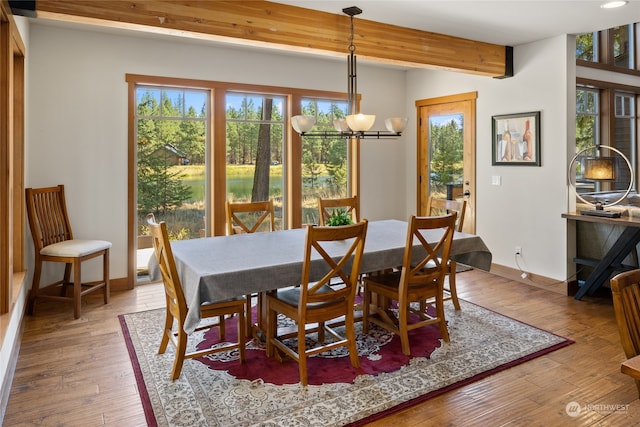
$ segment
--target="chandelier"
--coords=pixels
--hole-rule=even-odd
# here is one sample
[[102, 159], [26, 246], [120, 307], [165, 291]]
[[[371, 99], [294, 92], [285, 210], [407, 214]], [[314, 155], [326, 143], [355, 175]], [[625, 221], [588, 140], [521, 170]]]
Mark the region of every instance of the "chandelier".
[[299, 115], [291, 117], [291, 122], [293, 129], [302, 136], [313, 136], [347, 138], [371, 138], [375, 139], [400, 137], [407, 124], [407, 117], [392, 117], [385, 120], [386, 131], [370, 131], [375, 121], [376, 116], [363, 114], [358, 111], [357, 98], [357, 85], [356, 62], [354, 39], [354, 16], [363, 13], [360, 8], [353, 6], [341, 10], [350, 17], [351, 30], [349, 39], [348, 72], [348, 99], [347, 114], [345, 119], [334, 119], [333, 124], [336, 131], [328, 131], [310, 132], [316, 122], [316, 116]]

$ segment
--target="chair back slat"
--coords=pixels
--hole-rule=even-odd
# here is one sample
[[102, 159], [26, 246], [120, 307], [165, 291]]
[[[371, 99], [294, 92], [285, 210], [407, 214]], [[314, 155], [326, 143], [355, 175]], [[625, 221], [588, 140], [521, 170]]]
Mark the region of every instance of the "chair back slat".
[[457, 212], [456, 228], [455, 226], [456, 231], [461, 232], [463, 227], [467, 203], [466, 199], [461, 201], [436, 198], [432, 196], [428, 198], [427, 211], [429, 216], [441, 216], [453, 212]]
[[166, 224], [164, 221], [157, 223], [153, 214], [147, 214], [147, 220], [152, 238], [154, 251], [162, 277], [164, 285], [167, 303], [167, 307], [172, 314], [177, 319], [183, 324], [187, 311], [187, 306], [178, 274], [170, 242]]
[[251, 202], [237, 202], [233, 203], [227, 201], [226, 205], [227, 223], [227, 229], [228, 235], [237, 234], [252, 233], [260, 231], [275, 231], [275, 217], [273, 201], [269, 201]]
[[27, 213], [29, 223], [35, 248], [39, 251], [46, 246], [64, 241], [73, 239], [73, 235], [68, 217], [66, 206], [64, 188], [63, 184], [54, 187], [38, 188], [27, 188], [25, 191], [26, 195]]
[[635, 283], [622, 290], [623, 297], [622, 298], [626, 321], [626, 325], [635, 354], [640, 354], [640, 287], [638, 283]]
[[334, 211], [338, 209], [342, 209], [346, 211], [346, 213], [350, 214], [354, 223], [359, 222], [358, 201], [357, 196], [351, 196], [353, 197], [329, 199], [318, 198], [319, 217], [319, 225], [324, 226], [331, 217]]
[[[454, 232], [457, 213], [453, 212], [444, 216], [426, 217], [420, 217], [412, 216], [409, 224], [400, 281], [400, 296], [407, 296], [408, 292], [423, 287], [436, 285], [443, 286], [443, 280], [448, 270], [447, 266]], [[440, 230], [440, 236], [438, 240], [430, 244], [422, 233], [426, 231], [435, 231]], [[413, 247], [416, 240], [420, 242], [422, 255]]]
[[622, 346], [627, 358], [631, 358], [640, 354], [640, 269], [637, 269], [620, 273], [610, 280], [614, 310], [617, 324]]
[[[333, 227], [320, 227], [311, 225], [307, 226], [304, 260], [302, 274], [301, 293], [299, 309], [305, 311], [307, 304], [320, 303], [330, 306], [336, 304], [343, 310], [345, 300], [353, 302], [359, 276], [368, 223], [366, 219], [353, 225]], [[324, 275], [317, 281], [312, 281], [312, 270], [317, 271], [318, 265], [312, 265], [313, 253], [319, 254], [323, 262]], [[334, 278], [338, 278], [345, 284], [342, 288], [332, 288], [331, 292], [326, 292], [326, 287]], [[340, 254], [336, 256], [336, 248], [340, 249]]]

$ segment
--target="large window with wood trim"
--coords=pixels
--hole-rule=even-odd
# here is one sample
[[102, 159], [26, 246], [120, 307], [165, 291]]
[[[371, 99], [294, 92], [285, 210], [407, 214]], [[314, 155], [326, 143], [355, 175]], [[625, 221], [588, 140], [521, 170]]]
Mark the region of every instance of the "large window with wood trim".
[[[631, 76], [640, 77], [638, 42], [640, 24], [635, 23], [616, 27], [596, 32], [583, 34], [576, 36], [576, 66], [607, 71], [603, 73], [597, 71], [603, 80], [577, 78], [576, 99], [576, 152], [593, 145], [605, 145], [610, 146], [623, 153], [629, 160], [635, 175], [630, 178], [634, 189], [637, 179], [638, 108], [640, 96], [640, 86], [627, 84]], [[603, 181], [582, 179], [579, 161], [576, 165], [576, 185], [579, 192], [625, 190], [629, 184], [629, 169], [620, 158], [616, 167], [619, 172], [614, 180]], [[603, 148], [605, 155], [618, 156], [615, 152]]]
[[316, 115], [320, 127], [332, 128], [333, 119], [344, 117], [347, 107], [346, 94], [332, 92], [133, 75], [126, 75], [130, 86], [130, 147], [129, 174], [131, 194], [130, 211], [135, 221], [130, 222], [131, 270], [138, 267], [136, 250], [146, 239], [145, 217], [150, 212], [167, 221], [172, 237], [178, 239], [226, 234], [225, 201], [258, 201], [272, 199], [275, 204], [277, 229], [296, 228], [305, 223], [317, 223], [317, 197], [343, 197], [356, 194], [358, 171], [357, 140], [315, 137], [303, 138], [291, 131], [289, 117], [296, 114]]

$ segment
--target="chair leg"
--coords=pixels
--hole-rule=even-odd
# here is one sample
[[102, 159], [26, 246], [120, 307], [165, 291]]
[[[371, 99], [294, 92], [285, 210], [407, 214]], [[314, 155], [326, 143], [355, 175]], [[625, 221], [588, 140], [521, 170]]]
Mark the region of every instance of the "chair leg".
[[347, 315], [345, 327], [346, 337], [348, 341], [348, 347], [351, 363], [354, 368], [359, 368], [360, 366], [359, 359], [356, 342], [355, 330], [355, 326], [353, 316], [353, 311], [350, 311], [350, 315]]
[[72, 263], [66, 263], [65, 266], [64, 274], [61, 286], [61, 292], [60, 296], [61, 296], [65, 297], [67, 293], [67, 286], [72, 283], [70, 281], [70, 276], [72, 265]]
[[[247, 335], [251, 335], [252, 329], [252, 307], [251, 303], [252, 299], [252, 295], [250, 294], [245, 295], [246, 300], [246, 304], [245, 308], [246, 316], [245, 315], [246, 322], [246, 333]], [[258, 316], [260, 316], [260, 312], [258, 308]], [[258, 298], [258, 303], [259, 301], [259, 296]]]
[[27, 312], [30, 316], [34, 314], [37, 295], [39, 290], [39, 286], [40, 278], [42, 267], [42, 262], [38, 259], [36, 259], [34, 265], [34, 271], [32, 281], [32, 288], [28, 300], [27, 308]]
[[447, 325], [445, 317], [444, 304], [442, 293], [436, 298], [436, 309], [437, 315], [440, 320], [439, 322], [439, 326], [441, 333], [442, 338], [445, 342], [449, 342], [450, 340], [448, 332]]
[[457, 265], [455, 261], [450, 261], [448, 279], [449, 277], [449, 291], [456, 311], [457, 310], [461, 310], [460, 305], [457, 294], [456, 285], [456, 271]]
[[245, 349], [246, 343], [246, 319], [244, 315], [244, 311], [239, 309], [238, 318], [238, 323], [237, 327], [238, 333], [239, 357], [241, 363], [244, 363], [246, 358], [246, 353]]
[[362, 323], [363, 333], [367, 334], [369, 331], [369, 319], [370, 311], [371, 297], [371, 293], [365, 285], [364, 290], [363, 310], [362, 319]]
[[226, 315], [222, 315], [218, 317], [219, 331], [220, 339], [221, 341], [226, 339]]
[[186, 350], [188, 335], [183, 331], [182, 325], [178, 324], [176, 352], [172, 370], [171, 380], [177, 380], [180, 376], [184, 361]]
[[275, 348], [272, 341], [276, 336], [277, 332], [277, 313], [270, 308], [267, 302], [267, 328], [266, 345], [266, 349], [267, 357], [273, 357]]
[[158, 352], [158, 354], [163, 354], [165, 352], [172, 333], [172, 328], [174, 319], [167, 305], [165, 319], [165, 323], [162, 337]]
[[299, 371], [300, 379], [302, 386], [307, 386], [308, 382], [307, 369], [307, 365], [306, 342], [306, 330], [305, 325], [299, 324], [298, 327], [298, 357]]
[[103, 256], [103, 276], [104, 286], [103, 291], [104, 299], [104, 303], [107, 304], [109, 303], [110, 295], [110, 291], [109, 268], [109, 249], [107, 249]]
[[401, 341], [401, 345], [403, 354], [410, 357], [410, 349], [408, 333], [408, 308], [407, 304], [402, 304], [398, 303], [398, 319], [399, 323], [398, 328]]
[[81, 309], [81, 290], [82, 286], [81, 277], [81, 261], [74, 262], [74, 273], [73, 294], [74, 318], [77, 319], [80, 317]]
[[325, 322], [319, 322], [318, 324], [318, 328], [317, 335], [319, 344], [320, 343], [324, 343], [326, 338], [325, 333]]

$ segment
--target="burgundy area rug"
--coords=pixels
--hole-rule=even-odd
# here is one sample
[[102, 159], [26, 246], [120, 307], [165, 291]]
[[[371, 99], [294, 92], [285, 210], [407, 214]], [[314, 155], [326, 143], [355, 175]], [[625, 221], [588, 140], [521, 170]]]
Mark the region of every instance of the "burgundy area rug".
[[[497, 372], [571, 344], [571, 341], [462, 300], [462, 310], [456, 312], [450, 304], [445, 304], [451, 342], [443, 343], [436, 325], [411, 331], [410, 338], [412, 357], [402, 355], [398, 337], [376, 327], [366, 335], [362, 333], [360, 322], [356, 327], [361, 368], [352, 368], [345, 348], [311, 358], [308, 363], [309, 387], [300, 386], [297, 362], [281, 363], [265, 356], [264, 346], [255, 339], [247, 343], [247, 360], [243, 365], [238, 362], [237, 350], [185, 361], [181, 377], [173, 383], [169, 378], [174, 356], [172, 345], [163, 356], [157, 354], [165, 310], [155, 310], [119, 316], [136, 376], [148, 424], [154, 426], [196, 426], [309, 425], [330, 426], [361, 425], [480, 379]], [[190, 339], [190, 349], [207, 346], [217, 341], [216, 331], [194, 333]], [[235, 318], [227, 322], [228, 339], [235, 339]]]

